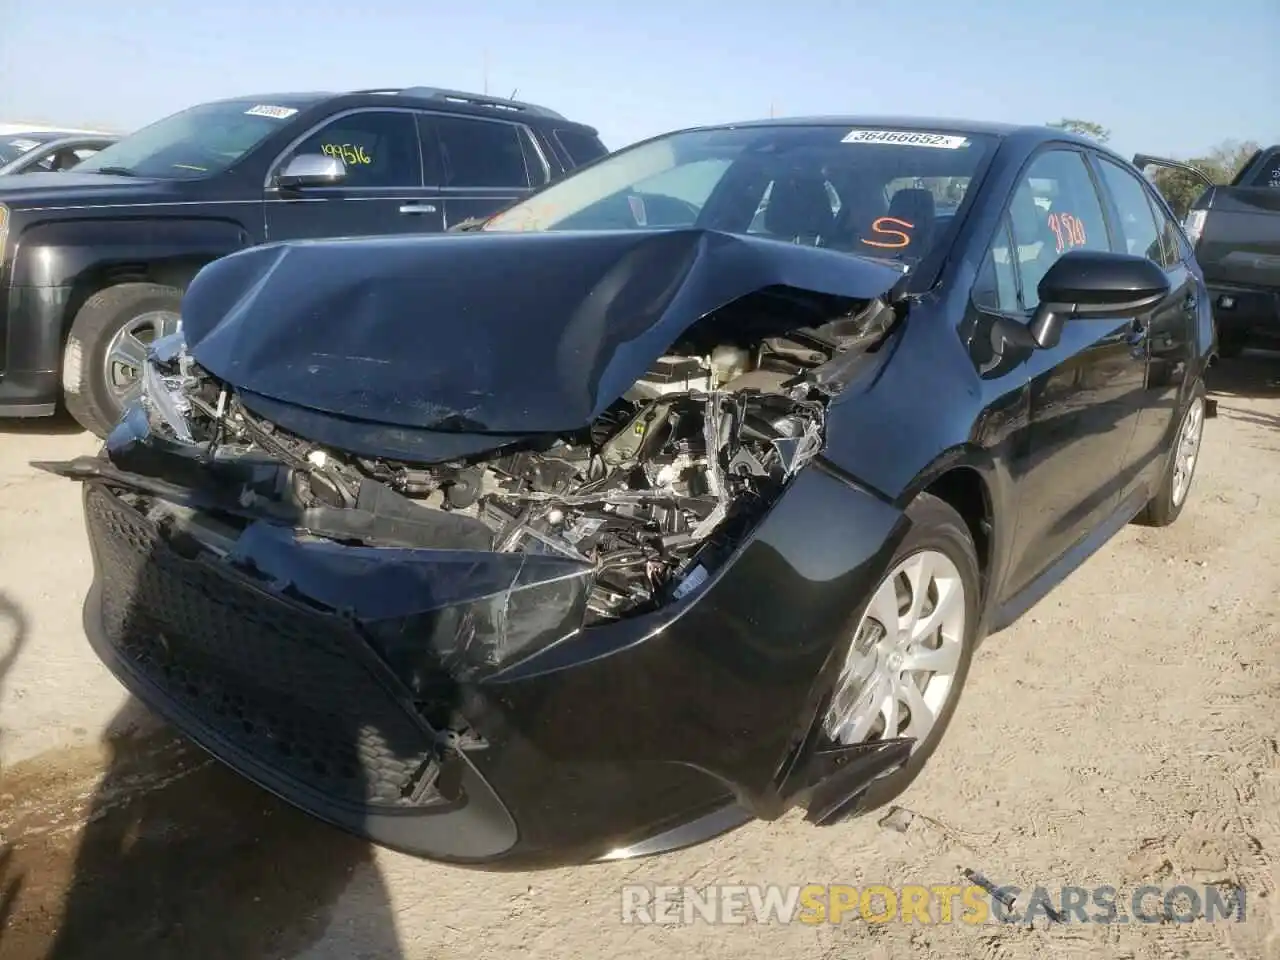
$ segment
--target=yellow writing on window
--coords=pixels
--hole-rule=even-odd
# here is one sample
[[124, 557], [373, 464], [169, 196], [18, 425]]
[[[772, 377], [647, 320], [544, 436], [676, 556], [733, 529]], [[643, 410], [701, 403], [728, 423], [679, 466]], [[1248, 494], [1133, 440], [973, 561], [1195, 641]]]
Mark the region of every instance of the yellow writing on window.
[[335, 144], [327, 143], [322, 146], [322, 151], [325, 155], [335, 157], [342, 160], [348, 166], [372, 164], [372, 160], [363, 145], [355, 144]]

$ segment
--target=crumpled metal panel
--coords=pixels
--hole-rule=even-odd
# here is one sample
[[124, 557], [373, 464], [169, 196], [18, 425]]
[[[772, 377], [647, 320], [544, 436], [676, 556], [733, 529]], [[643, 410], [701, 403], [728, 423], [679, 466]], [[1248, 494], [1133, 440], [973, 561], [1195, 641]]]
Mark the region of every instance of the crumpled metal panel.
[[896, 268], [831, 250], [698, 229], [658, 231], [474, 234], [297, 242], [253, 248], [220, 259], [200, 272], [186, 294], [183, 309], [184, 332], [199, 365], [233, 386], [273, 401], [389, 427], [504, 434], [561, 433], [584, 427], [627, 391], [692, 324], [722, 306], [771, 287], [854, 300], [869, 300], [886, 294], [903, 278]]

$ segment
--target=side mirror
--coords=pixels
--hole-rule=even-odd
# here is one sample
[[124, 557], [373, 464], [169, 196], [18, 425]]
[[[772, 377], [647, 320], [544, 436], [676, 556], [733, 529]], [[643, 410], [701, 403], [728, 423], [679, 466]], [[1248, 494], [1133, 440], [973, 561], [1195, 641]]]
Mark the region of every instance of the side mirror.
[[1063, 323], [1067, 320], [1132, 316], [1155, 305], [1170, 294], [1170, 284], [1164, 270], [1146, 257], [1108, 252], [1077, 250], [1065, 254], [1053, 264], [1038, 284], [1039, 304], [1028, 326], [1029, 333], [1039, 348], [1051, 348], [1059, 342]]
[[346, 177], [346, 166], [341, 158], [319, 154], [300, 154], [293, 157], [275, 179], [277, 187], [288, 188], [321, 187], [337, 185]]

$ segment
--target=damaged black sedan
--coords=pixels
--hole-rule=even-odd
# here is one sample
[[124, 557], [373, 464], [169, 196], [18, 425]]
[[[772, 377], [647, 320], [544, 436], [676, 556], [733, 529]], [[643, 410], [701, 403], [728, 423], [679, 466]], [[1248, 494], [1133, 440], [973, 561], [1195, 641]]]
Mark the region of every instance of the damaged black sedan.
[[603, 159], [473, 229], [444, 236], [291, 242], [245, 250], [204, 268], [185, 295], [180, 332], [151, 344], [142, 400], [127, 411], [100, 455], [47, 467], [81, 482], [96, 577], [84, 614], [91, 645], [129, 689], [225, 763], [314, 815], [387, 846], [443, 861], [514, 868], [661, 853], [800, 807], [825, 826], [885, 803], [916, 777], [948, 727], [978, 641], [1013, 621], [1128, 522], [1172, 523], [1187, 500], [1207, 409], [1202, 376], [1214, 348], [1202, 277], [1169, 208], [1128, 163], [1097, 144], [1056, 130], [942, 122], [819, 119], [697, 129], [658, 137]]

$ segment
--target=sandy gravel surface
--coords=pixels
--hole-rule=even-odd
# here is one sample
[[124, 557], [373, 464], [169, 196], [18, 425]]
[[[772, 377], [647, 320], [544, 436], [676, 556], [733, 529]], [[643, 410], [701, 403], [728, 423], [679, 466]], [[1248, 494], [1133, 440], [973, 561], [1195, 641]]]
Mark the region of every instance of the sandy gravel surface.
[[[263, 960], [670, 957], [783, 958], [1280, 958], [1280, 394], [1266, 379], [1280, 374], [1280, 358], [1252, 354], [1217, 371], [1220, 418], [1209, 422], [1192, 501], [1176, 525], [1162, 532], [1128, 528], [1017, 626], [990, 641], [979, 656], [952, 729], [921, 780], [902, 798], [904, 830], [888, 829], [873, 817], [818, 831], [795, 818], [749, 827], [718, 842], [658, 860], [528, 875], [494, 875], [445, 868], [370, 849], [294, 812], [217, 766], [151, 721], [97, 664], [83, 641], [78, 617], [90, 573], [76, 488], [25, 465], [92, 450], [89, 439], [64, 427], [0, 427], [0, 959], [124, 957]], [[1125, 897], [1140, 884], [1243, 887], [1246, 917], [1238, 923], [939, 925], [865, 923], [637, 926], [620, 922], [621, 884], [960, 884], [965, 867], [1019, 888], [1112, 885]]]

